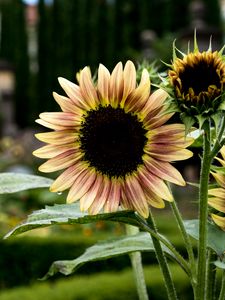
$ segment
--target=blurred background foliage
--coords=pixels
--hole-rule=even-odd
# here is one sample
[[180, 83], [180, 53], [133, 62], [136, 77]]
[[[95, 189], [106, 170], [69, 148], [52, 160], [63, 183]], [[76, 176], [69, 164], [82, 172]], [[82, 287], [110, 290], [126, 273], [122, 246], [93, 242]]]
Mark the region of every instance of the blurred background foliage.
[[[170, 62], [172, 41], [188, 28], [193, 32], [190, 5], [197, 2], [187, 0], [54, 0], [48, 4], [43, 0], [39, 0], [37, 5], [27, 6], [20, 0], [0, 0], [0, 172], [9, 171], [37, 173], [37, 161], [32, 158], [32, 150], [37, 147], [33, 134], [34, 122], [40, 112], [59, 110], [52, 96], [52, 91], [62, 92], [57, 81], [59, 75], [75, 82], [76, 72], [88, 64], [94, 72], [100, 63], [105, 64], [110, 71], [118, 61], [134, 60], [141, 71], [144, 65], [148, 67], [153, 83], [158, 81], [157, 71], [164, 71], [161, 61]], [[125, 234], [124, 228], [122, 224], [100, 223], [90, 225], [57, 227], [34, 231], [21, 237], [0, 241], [0, 300], [36, 300], [49, 299], [59, 300], [86, 299], [90, 300], [105, 299], [137, 299], [134, 284], [129, 266], [129, 257], [125, 256], [104, 262], [97, 262], [85, 265], [76, 274], [83, 274], [66, 281], [59, 276], [46, 283], [33, 283], [45, 273], [52, 262], [59, 259], [72, 259], [83, 253], [86, 247], [100, 240]], [[34, 210], [42, 208], [46, 205], [65, 202], [65, 194], [57, 195], [50, 193], [45, 189], [41, 189], [9, 195], [0, 195], [0, 237]], [[150, 299], [166, 299], [162, 279], [153, 254], [143, 254]], [[221, 4], [220, 0], [204, 0], [205, 9], [204, 22], [211, 28], [215, 28], [222, 33], [218, 45], [223, 43], [223, 24]], [[185, 257], [183, 242], [175, 230], [175, 225], [167, 209], [156, 215], [160, 231], [172, 240]], [[177, 188], [174, 191], [181, 209], [187, 217], [195, 217], [196, 190], [189, 186], [185, 190]], [[193, 299], [186, 276], [178, 267], [172, 266], [174, 279], [182, 300]], [[13, 91], [10, 91], [10, 97], [5, 99], [1, 89], [1, 73], [6, 66], [14, 75]], [[193, 161], [188, 161], [189, 166], [179, 165], [187, 178], [196, 179], [196, 155]], [[12, 103], [9, 121], [17, 126], [8, 134], [9, 127], [4, 122], [9, 99]], [[149, 68], [149, 59], [157, 61]], [[103, 270], [108, 271], [101, 276], [96, 273]]]
[[[15, 71], [15, 91], [14, 95], [15, 107], [15, 116], [17, 123], [20, 127], [33, 126], [34, 120], [40, 112], [55, 109], [55, 103], [52, 99], [51, 91], [60, 89], [56, 77], [62, 76], [74, 81], [76, 72], [86, 65], [91, 65], [92, 71], [96, 69], [99, 63], [103, 63], [111, 70], [118, 61], [124, 62], [128, 59], [141, 62], [143, 47], [141, 37], [142, 32], [150, 29], [156, 35], [155, 44], [158, 59], [171, 59], [171, 44], [177, 33], [182, 28], [186, 28], [190, 23], [190, 17], [189, 8], [190, 0], [96, 0], [56, 0], [47, 5], [44, 0], [39, 0], [37, 7], [37, 19], [34, 23], [27, 21], [27, 6], [20, 0], [0, 0], [1, 20], [1, 31], [0, 58], [8, 61], [12, 64]], [[205, 21], [210, 25], [222, 28], [219, 0], [205, 0], [206, 8]], [[36, 47], [36, 58], [29, 55], [29, 47]], [[30, 27], [35, 27], [34, 38], [30, 32]], [[33, 69], [31, 59], [35, 60]]]

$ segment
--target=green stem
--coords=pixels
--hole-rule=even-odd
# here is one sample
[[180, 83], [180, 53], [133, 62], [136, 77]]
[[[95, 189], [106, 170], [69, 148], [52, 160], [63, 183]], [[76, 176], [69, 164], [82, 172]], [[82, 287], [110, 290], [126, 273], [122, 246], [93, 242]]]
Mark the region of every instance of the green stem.
[[224, 300], [225, 298], [225, 271], [224, 269], [222, 276], [222, 283], [220, 293], [218, 300]]
[[[172, 280], [170, 271], [168, 265], [167, 260], [163, 251], [160, 243], [159, 240], [152, 236], [152, 239], [155, 250], [156, 255], [159, 265], [164, 277], [164, 280], [167, 291], [168, 299], [170, 300], [174, 300], [178, 299], [177, 296], [174, 284]], [[148, 220], [149, 225], [153, 228], [156, 233], [157, 233], [157, 229], [152, 215], [150, 210], [150, 214]]]
[[140, 229], [141, 229], [149, 233], [150, 233], [150, 235], [156, 239], [169, 249], [173, 255], [173, 256], [186, 273], [189, 276], [191, 276], [191, 271], [188, 263], [187, 262], [180, 254], [170, 242], [161, 235], [158, 234], [154, 229], [150, 228], [148, 223], [145, 222], [147, 221], [137, 214], [136, 213], [136, 217], [139, 224]]
[[215, 253], [210, 249], [208, 249], [207, 254], [207, 284], [206, 282], [207, 290], [207, 300], [213, 300], [213, 296], [215, 291], [216, 271], [216, 267], [215, 266], [212, 262], [216, 259], [215, 257]]
[[[134, 252], [129, 255], [130, 257], [134, 275], [136, 283], [137, 291], [138, 295], [140, 300], [146, 300], [150, 299], [148, 297], [147, 289], [145, 281], [142, 263], [141, 253], [139, 252]], [[133, 235], [138, 233], [139, 232], [139, 228], [131, 225], [126, 225], [126, 230], [128, 235]]]
[[214, 146], [211, 152], [211, 155], [212, 159], [216, 156], [219, 151], [224, 144], [225, 142], [225, 138], [222, 139], [224, 133], [225, 127], [225, 115], [224, 117], [223, 115], [222, 120], [219, 132]]
[[174, 201], [170, 203], [172, 210], [177, 222], [179, 228], [182, 235], [183, 239], [185, 243], [186, 248], [188, 255], [190, 263], [192, 276], [191, 279], [192, 284], [194, 292], [195, 294], [196, 278], [196, 267], [195, 258], [194, 256], [192, 244], [189, 236], [186, 231], [181, 214], [179, 210], [175, 201]]
[[199, 203], [199, 231], [198, 254], [197, 277], [197, 293], [196, 300], [204, 300], [206, 295], [206, 275], [207, 241], [207, 234], [208, 236], [207, 228], [208, 206], [208, 183], [209, 179], [210, 167], [212, 159], [210, 149], [210, 145], [209, 132], [210, 130], [208, 122], [206, 125], [207, 127], [205, 130], [204, 135], [203, 156], [202, 161], [200, 179]]

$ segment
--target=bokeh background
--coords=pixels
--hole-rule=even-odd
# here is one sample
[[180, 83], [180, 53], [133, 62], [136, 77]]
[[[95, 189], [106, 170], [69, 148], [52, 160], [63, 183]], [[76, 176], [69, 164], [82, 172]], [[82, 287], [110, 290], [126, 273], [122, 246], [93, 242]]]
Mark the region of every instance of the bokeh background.
[[[34, 123], [40, 112], [59, 110], [52, 96], [52, 91], [62, 92], [56, 78], [62, 76], [72, 81], [76, 81], [76, 73], [87, 64], [94, 72], [101, 62], [111, 71], [118, 61], [124, 62], [130, 58], [137, 66], [144, 62], [154, 62], [160, 73], [166, 70], [162, 61], [170, 63], [172, 54], [172, 44], [175, 38], [178, 47], [185, 50], [189, 40], [192, 45], [194, 29], [196, 29], [200, 50], [207, 50], [211, 35], [213, 49], [220, 49], [225, 41], [225, 0], [80, 0], [26, 0], [0, 0], [0, 172], [21, 172], [38, 174], [37, 167], [40, 161], [32, 157], [32, 150], [40, 146], [34, 137], [34, 133], [43, 130]], [[102, 262], [89, 263], [77, 271], [75, 275], [68, 278], [57, 276], [44, 283], [36, 280], [44, 275], [53, 261], [61, 259], [73, 259], [84, 252], [85, 248], [100, 240], [125, 234], [123, 224], [117, 224], [100, 222], [91, 225], [68, 227], [56, 227], [33, 231], [20, 237], [7, 240], [0, 239], [0, 300], [41, 300], [45, 299], [64, 300], [137, 299], [133, 278], [128, 255]], [[32, 210], [43, 208], [45, 204], [65, 203], [65, 195], [50, 194], [45, 188], [8, 195], [0, 195], [0, 237], [26, 217]], [[164, 287], [154, 254], [143, 254], [143, 259], [150, 299], [166, 299]], [[171, 239], [185, 257], [183, 241], [177, 232], [170, 210], [167, 208], [162, 211], [155, 211], [157, 222], [161, 232]], [[196, 200], [197, 191], [194, 187], [188, 186], [184, 189], [173, 187], [180, 208], [186, 218], [195, 218], [197, 209]], [[188, 280], [181, 269], [171, 264], [176, 287], [182, 300], [193, 299]], [[177, 166], [188, 181], [198, 181], [198, 151], [196, 147], [194, 158]]]

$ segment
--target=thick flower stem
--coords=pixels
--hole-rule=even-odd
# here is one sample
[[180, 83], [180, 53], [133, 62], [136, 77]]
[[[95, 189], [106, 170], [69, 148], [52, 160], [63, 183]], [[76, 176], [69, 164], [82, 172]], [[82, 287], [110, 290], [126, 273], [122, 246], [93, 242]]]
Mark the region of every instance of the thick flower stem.
[[222, 276], [222, 283], [220, 293], [218, 300], [224, 300], [225, 298], [225, 271], [224, 269]]
[[213, 296], [215, 292], [216, 274], [216, 267], [213, 263], [214, 260], [216, 260], [216, 256], [214, 252], [210, 249], [208, 249], [207, 254], [207, 300], [213, 300]]
[[191, 268], [192, 277], [191, 280], [194, 293], [195, 295], [196, 281], [196, 268], [195, 259], [193, 251], [193, 249], [190, 238], [186, 231], [181, 214], [177, 206], [175, 201], [173, 201], [172, 203], [171, 201], [171, 206], [173, 213], [175, 217], [181, 233], [183, 238], [188, 255]]
[[208, 206], [208, 183], [209, 179], [210, 167], [212, 159], [210, 151], [209, 125], [207, 122], [204, 134], [204, 138], [203, 155], [201, 169], [200, 180], [199, 203], [199, 231], [198, 254], [197, 277], [197, 291], [196, 300], [206, 300], [206, 274], [207, 244], [207, 228]]
[[[167, 260], [163, 251], [160, 243], [159, 240], [152, 236], [152, 239], [155, 250], [156, 255], [159, 265], [164, 277], [164, 280], [167, 291], [168, 299], [170, 300], [174, 300], [178, 299], [177, 296], [174, 284], [172, 280], [171, 275], [167, 261]], [[150, 210], [148, 221], [149, 226], [156, 232], [157, 232], [157, 229], [154, 220]]]
[[[139, 252], [134, 252], [129, 255], [130, 257], [131, 262], [136, 283], [137, 291], [139, 298], [139, 300], [146, 300], [150, 299], [148, 297], [147, 289], [145, 281], [142, 263], [141, 253]], [[126, 225], [126, 230], [128, 235], [133, 235], [138, 233], [140, 228], [129, 225]]]

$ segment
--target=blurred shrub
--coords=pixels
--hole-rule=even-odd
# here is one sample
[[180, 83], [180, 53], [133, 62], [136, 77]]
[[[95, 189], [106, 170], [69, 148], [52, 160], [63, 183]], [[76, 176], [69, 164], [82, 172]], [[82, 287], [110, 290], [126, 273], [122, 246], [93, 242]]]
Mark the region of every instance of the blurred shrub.
[[[40, 236], [29, 236], [13, 238], [6, 240], [0, 240], [0, 287], [4, 288], [27, 284], [43, 276], [48, 270], [52, 262], [56, 260], [75, 259], [84, 252], [86, 248], [94, 244], [100, 240], [105, 240], [123, 234], [121, 227], [116, 223], [107, 222], [105, 223], [100, 223], [72, 226], [67, 226], [63, 227], [59, 226], [51, 227], [51, 235], [48, 228], [44, 228], [38, 231]], [[90, 274], [95, 272], [111, 270], [121, 270], [126, 267], [130, 266], [129, 256], [121, 256], [103, 261], [89, 263], [84, 265], [78, 270], [79, 274]], [[162, 234], [166, 234], [181, 253], [185, 256], [186, 254], [184, 250], [182, 238], [175, 230], [175, 225], [173, 221], [167, 222], [168, 217], [164, 216], [160, 220], [159, 224]], [[143, 253], [143, 262], [145, 265], [155, 263], [156, 261], [154, 253]], [[60, 277], [60, 275], [53, 278], [54, 279]]]
[[[52, 300], [108, 300], [122, 300], [126, 299], [133, 300], [138, 300], [133, 275], [131, 270], [123, 270], [125, 271], [114, 273], [116, 272], [105, 273], [89, 276], [77, 276], [58, 280], [53, 283], [45, 282], [36, 284], [30, 287], [21, 287], [0, 293], [0, 300], [16, 300], [20, 299], [27, 300], [41, 300], [45, 299]], [[157, 266], [145, 267], [145, 276], [150, 299], [165, 300], [167, 299], [165, 289], [160, 271]], [[173, 278], [179, 294], [179, 298], [183, 300], [191, 300], [193, 297], [188, 281], [187, 277], [179, 267], [172, 265], [171, 268], [173, 274]]]

